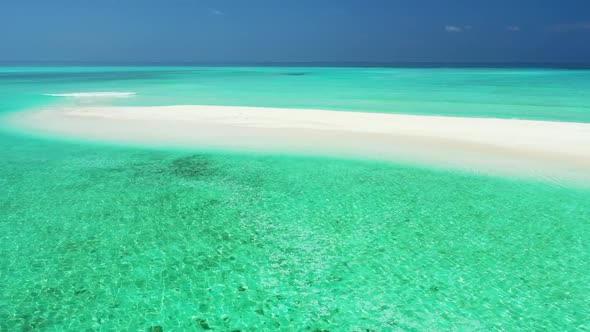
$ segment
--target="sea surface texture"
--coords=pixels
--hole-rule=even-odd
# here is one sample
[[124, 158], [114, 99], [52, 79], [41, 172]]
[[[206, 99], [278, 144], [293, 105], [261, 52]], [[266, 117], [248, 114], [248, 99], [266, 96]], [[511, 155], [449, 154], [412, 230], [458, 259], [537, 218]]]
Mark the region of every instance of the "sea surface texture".
[[[590, 189], [456, 172], [397, 163], [271, 154], [244, 154], [216, 151], [150, 149], [41, 138], [0, 127], [0, 331], [401, 331], [569, 331], [590, 329]], [[66, 105], [161, 105], [194, 104], [259, 106], [590, 122], [590, 70], [520, 69], [168, 67], [0, 67], [0, 113]]]

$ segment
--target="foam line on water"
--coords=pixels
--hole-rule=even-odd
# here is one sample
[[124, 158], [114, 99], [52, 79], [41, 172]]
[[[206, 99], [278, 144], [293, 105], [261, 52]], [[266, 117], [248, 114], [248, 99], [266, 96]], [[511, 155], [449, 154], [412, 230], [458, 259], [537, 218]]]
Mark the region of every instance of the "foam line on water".
[[97, 97], [102, 98], [123, 97], [127, 97], [136, 95], [136, 92], [75, 92], [73, 93], [49, 93], [44, 95], [48, 96], [59, 97], [82, 98], [93, 98]]

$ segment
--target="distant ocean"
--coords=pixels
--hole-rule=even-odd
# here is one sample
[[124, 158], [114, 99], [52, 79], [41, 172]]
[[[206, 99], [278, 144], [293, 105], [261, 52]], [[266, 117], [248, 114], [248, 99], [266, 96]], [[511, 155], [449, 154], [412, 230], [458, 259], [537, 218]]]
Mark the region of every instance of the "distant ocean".
[[[0, 127], [0, 330], [14, 330], [262, 331], [521, 330], [563, 331], [588, 328], [590, 277], [590, 191], [521, 180], [418, 167], [408, 164], [285, 155], [147, 149], [38, 138]], [[393, 64], [325, 67], [313, 63], [302, 66], [54, 66], [14, 65], [0, 67], [0, 113], [66, 105], [167, 105], [190, 104], [259, 106], [413, 114], [590, 122], [590, 72], [585, 65], [500, 66], [443, 68], [444, 64], [397, 67]]]

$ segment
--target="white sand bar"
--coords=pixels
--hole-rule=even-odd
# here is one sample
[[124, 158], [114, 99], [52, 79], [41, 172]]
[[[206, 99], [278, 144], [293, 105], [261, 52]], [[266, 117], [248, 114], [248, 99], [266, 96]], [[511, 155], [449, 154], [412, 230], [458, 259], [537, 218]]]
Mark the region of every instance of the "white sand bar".
[[402, 115], [392, 114], [225, 106], [168, 106], [164, 107], [98, 107], [53, 109], [14, 113], [7, 119], [11, 124], [23, 129], [61, 136], [116, 142], [185, 147], [223, 149], [247, 151], [301, 153], [415, 162], [487, 173], [497, 173], [590, 184], [590, 124], [523, 120]]

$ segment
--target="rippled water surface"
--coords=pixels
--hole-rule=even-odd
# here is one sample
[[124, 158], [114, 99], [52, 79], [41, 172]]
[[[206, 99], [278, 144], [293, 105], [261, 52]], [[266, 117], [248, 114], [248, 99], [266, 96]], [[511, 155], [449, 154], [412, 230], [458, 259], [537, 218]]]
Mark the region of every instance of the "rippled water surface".
[[[590, 301], [590, 190], [386, 163], [281, 155], [255, 155], [205, 151], [171, 151], [46, 140], [6, 133], [0, 135], [0, 331], [40, 330], [57, 331], [291, 331], [502, 330], [559, 331], [589, 328]], [[207, 80], [172, 68], [3, 69], [0, 73], [0, 110], [15, 111], [58, 103], [160, 104], [185, 103], [240, 103], [265, 106], [363, 108], [382, 112], [379, 95], [396, 93], [392, 82], [381, 90], [359, 84], [359, 98], [335, 98], [339, 86], [353, 86], [343, 78], [345, 69], [274, 68], [270, 69], [190, 69], [207, 72]], [[516, 107], [516, 99], [506, 97], [507, 108], [486, 106], [494, 96], [489, 75], [502, 75], [497, 94], [507, 91], [523, 76], [547, 74], [500, 71], [481, 76], [483, 93], [470, 116], [509, 116], [505, 109], [521, 117], [587, 121], [586, 78], [570, 79], [549, 84], [573, 85], [581, 90], [546, 97], [553, 101]], [[325, 97], [315, 99], [303, 84], [293, 83], [294, 90], [264, 86], [274, 79], [287, 81], [325, 79]], [[104, 100], [43, 96], [93, 91], [136, 92], [136, 96]], [[436, 103], [436, 94], [419, 99], [416, 91], [416, 108], [429, 113], [428, 102]], [[441, 97], [456, 71], [431, 79], [440, 83]], [[376, 75], [415, 75], [401, 70], [371, 69]], [[455, 100], [460, 110], [469, 92], [455, 87]], [[475, 70], [466, 80], [476, 80], [483, 70]], [[237, 72], [230, 79], [219, 71]], [[533, 113], [537, 106], [549, 113]], [[398, 84], [402, 90], [413, 83]], [[570, 75], [588, 75], [583, 70]], [[221, 89], [222, 84], [236, 89]]]

